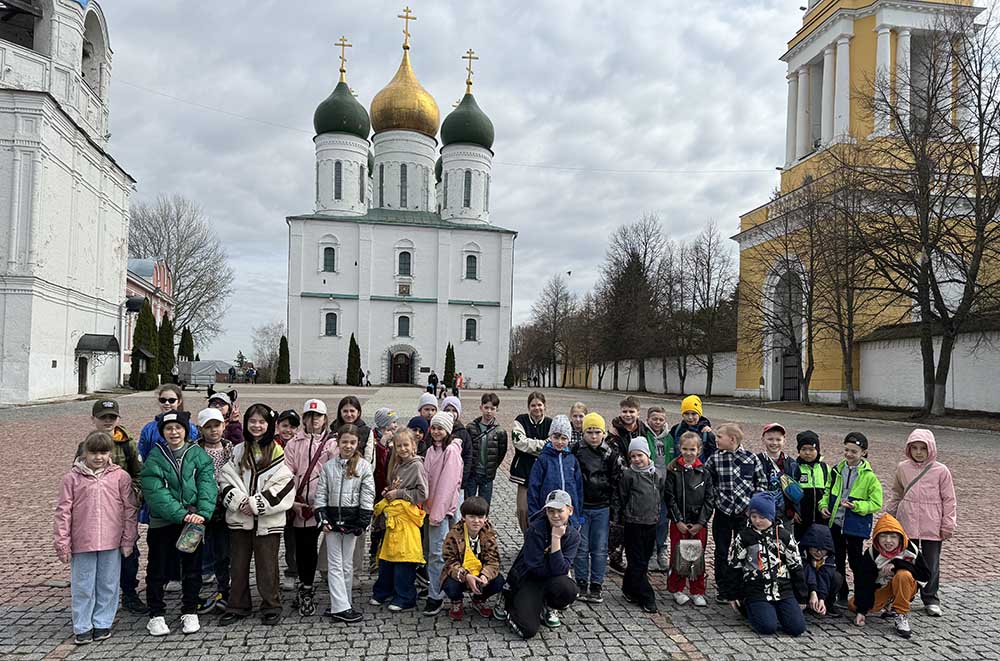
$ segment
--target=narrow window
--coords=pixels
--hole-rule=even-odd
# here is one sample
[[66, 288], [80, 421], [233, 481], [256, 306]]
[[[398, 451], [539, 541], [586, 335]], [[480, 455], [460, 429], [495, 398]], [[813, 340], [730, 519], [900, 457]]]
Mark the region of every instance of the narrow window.
[[489, 177], [486, 177], [485, 185], [484, 198], [484, 204], [483, 208], [485, 212], [489, 212], [489, 201], [490, 181]]
[[323, 272], [335, 272], [335, 248], [331, 247], [325, 247], [323, 251]]
[[410, 318], [406, 315], [398, 317], [398, 333], [397, 333], [399, 337], [410, 337]]
[[337, 201], [342, 199], [342, 161], [336, 161], [334, 167], [334, 197]]
[[411, 253], [407, 251], [403, 251], [399, 253], [398, 264], [398, 275], [403, 276], [411, 276]]
[[466, 260], [466, 279], [477, 279], [477, 257], [474, 255], [467, 255]]
[[325, 336], [337, 336], [337, 313], [326, 313], [325, 318]]
[[363, 164], [360, 168], [359, 187], [359, 198], [360, 202], [364, 203], [365, 201], [366, 177], [365, 179], [365, 167]]
[[407, 205], [407, 168], [406, 164], [400, 164], [400, 188], [399, 197], [400, 199], [399, 204], [400, 208], [405, 208]]
[[443, 183], [444, 187], [443, 196], [443, 206], [446, 210], [448, 207], [448, 173], [445, 173]]
[[477, 341], [477, 324], [476, 319], [470, 318], [466, 319], [465, 328], [465, 341]]
[[379, 164], [379, 208], [385, 208], [384, 199], [384, 164]]
[[472, 175], [471, 170], [466, 170], [464, 174], [464, 182], [463, 205], [464, 208], [471, 208]]

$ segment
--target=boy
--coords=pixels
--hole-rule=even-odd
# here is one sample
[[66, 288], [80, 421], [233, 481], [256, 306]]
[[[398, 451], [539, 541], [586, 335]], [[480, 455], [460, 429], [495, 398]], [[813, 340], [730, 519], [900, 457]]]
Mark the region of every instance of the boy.
[[[739, 426], [728, 422], [720, 427], [717, 434], [717, 450], [704, 462], [715, 489], [715, 512], [712, 524], [712, 534], [715, 545], [714, 570], [716, 585], [720, 586], [724, 579], [725, 568], [729, 560], [729, 548], [733, 535], [747, 526], [747, 508], [753, 494], [766, 490], [767, 480], [757, 456], [742, 446], [743, 434]], [[728, 601], [720, 591], [716, 597], [717, 603], [724, 603]]]
[[639, 604], [643, 611], [650, 613], [658, 612], [655, 600], [655, 594], [648, 578], [648, 564], [655, 548], [656, 530], [663, 493], [663, 481], [652, 462], [648, 444], [644, 438], [634, 438], [629, 447], [629, 468], [623, 472], [617, 488], [613, 493], [613, 519], [623, 525], [623, 537], [627, 563], [622, 585], [622, 593], [627, 602]]
[[[139, 485], [139, 480], [142, 464], [136, 443], [124, 428], [119, 425], [120, 411], [117, 401], [108, 399], [96, 401], [92, 408], [92, 421], [95, 430], [109, 434], [113, 441], [112, 462], [126, 471], [132, 480], [133, 488], [139, 503], [141, 503], [141, 491]], [[145, 614], [148, 610], [146, 605], [137, 594], [139, 562], [139, 550], [137, 540], [131, 554], [127, 556], [122, 555], [120, 577], [122, 606], [130, 612], [137, 614]], [[83, 441], [77, 449], [76, 459], [83, 456]]]
[[833, 538], [828, 525], [812, 524], [801, 537], [800, 548], [802, 553], [805, 581], [807, 589], [806, 598], [808, 608], [818, 616], [839, 614], [839, 609], [835, 606], [836, 595], [844, 578], [836, 570]]
[[781, 524], [788, 525], [794, 517], [795, 509], [794, 505], [790, 500], [785, 498], [781, 479], [783, 475], [793, 476], [796, 468], [796, 461], [784, 454], [786, 430], [781, 424], [772, 422], [763, 426], [761, 438], [764, 451], [757, 455], [764, 471], [767, 482], [767, 490], [774, 496], [777, 515]]
[[[704, 554], [707, 538], [707, 525], [714, 508], [715, 492], [711, 477], [700, 460], [702, 438], [697, 432], [685, 432], [679, 440], [681, 455], [667, 466], [664, 501], [670, 513], [671, 520], [669, 534], [671, 558], [679, 552], [679, 546], [682, 539], [699, 539]], [[702, 562], [700, 575], [679, 575], [672, 567], [668, 579], [668, 588], [678, 605], [684, 605], [689, 599], [698, 607], [707, 606], [705, 595], [705, 570]], [[686, 581], [689, 586], [690, 598], [682, 592]]]
[[[648, 442], [653, 463], [660, 478], [666, 480], [666, 465], [673, 460], [673, 449], [674, 443], [666, 426], [667, 418], [665, 409], [661, 406], [655, 405], [647, 408], [646, 427], [645, 436]], [[666, 543], [669, 526], [669, 518], [665, 501], [661, 499], [659, 517], [656, 533], [656, 556], [650, 560], [649, 571], [666, 572], [669, 568], [668, 548]]]
[[828, 518], [835, 545], [837, 571], [845, 578], [838, 593], [837, 606], [846, 608], [849, 589], [846, 578], [846, 567], [849, 562], [854, 575], [858, 574], [864, 542], [871, 532], [873, 515], [881, 510], [883, 502], [882, 486], [867, 460], [868, 440], [861, 432], [849, 432], [844, 440], [844, 459], [832, 469], [831, 483], [820, 502], [821, 513], [824, 518]]
[[579, 464], [570, 451], [569, 444], [572, 431], [570, 421], [566, 415], [557, 415], [550, 427], [549, 438], [532, 468], [528, 483], [528, 507], [529, 517], [533, 517], [540, 513], [543, 508], [545, 495], [554, 490], [562, 490], [570, 494], [574, 509], [577, 513], [572, 519], [572, 523], [578, 527], [582, 524], [581, 518], [583, 497], [583, 484]]
[[[213, 610], [224, 612], [227, 606], [230, 592], [230, 564], [229, 531], [225, 518], [226, 509], [221, 503], [221, 499], [217, 498], [215, 510], [212, 515], [205, 523], [203, 551], [212, 558], [208, 566], [203, 561], [203, 576], [214, 575], [216, 587], [211, 596], [201, 602], [198, 608], [199, 613], [207, 613]], [[224, 437], [226, 424], [222, 412], [215, 408], [206, 408], [198, 413], [199, 436], [198, 443], [212, 460], [217, 485], [221, 491], [222, 468], [232, 459], [232, 443]]]
[[906, 639], [912, 637], [909, 621], [910, 602], [918, 593], [918, 583], [930, 580], [930, 572], [918, 546], [909, 540], [899, 522], [890, 514], [883, 514], [875, 526], [871, 546], [862, 554], [855, 576], [855, 594], [848, 607], [856, 613], [854, 621], [857, 626], [864, 626], [867, 612], [890, 608], [895, 616], [895, 627], [898, 634]]
[[464, 592], [471, 592], [473, 609], [485, 618], [494, 617], [502, 620], [507, 617], [501, 605], [495, 611], [486, 603], [490, 597], [501, 592], [505, 581], [500, 571], [500, 559], [496, 534], [488, 519], [489, 504], [483, 497], [473, 496], [466, 499], [460, 507], [462, 518], [449, 532], [444, 540], [443, 551], [444, 568], [442, 572], [442, 589], [451, 601], [450, 616], [453, 620], [461, 620], [464, 615], [463, 596]]
[[515, 450], [514, 456], [510, 464], [509, 479], [517, 485], [516, 512], [519, 526], [523, 535], [528, 530], [529, 522], [527, 496], [527, 483], [536, 460], [548, 438], [552, 419], [545, 415], [546, 401], [543, 393], [534, 391], [528, 395], [528, 412], [517, 416], [512, 431], [512, 440]]
[[468, 424], [467, 429], [470, 439], [472, 463], [464, 489], [465, 497], [481, 496], [489, 504], [492, 498], [493, 484], [497, 471], [507, 452], [508, 439], [506, 431], [499, 426], [496, 417], [496, 413], [500, 404], [500, 399], [494, 392], [482, 394], [480, 408], [481, 415]]
[[[733, 540], [731, 557], [721, 587], [734, 611], [744, 611], [752, 629], [760, 635], [774, 635], [780, 629], [792, 636], [799, 636], [807, 630], [805, 620], [795, 595], [805, 593], [804, 573], [797, 546], [789, 531], [778, 523], [773, 497], [770, 493], [758, 493], [752, 497], [748, 506], [750, 525], [741, 529]], [[720, 451], [722, 446], [720, 428]]]
[[583, 430], [583, 441], [572, 450], [579, 464], [583, 487], [583, 524], [581, 528], [581, 541], [574, 566], [574, 571], [580, 600], [592, 603], [603, 603], [603, 582], [606, 574], [608, 535], [612, 493], [621, 476], [622, 464], [618, 452], [605, 441], [605, 421], [598, 413], [589, 413], [584, 416], [581, 426]]
[[[375, 411], [373, 434], [374, 439], [373, 458], [373, 476], [375, 487], [376, 499], [380, 499], [388, 486], [388, 466], [392, 449], [392, 438], [396, 432], [399, 425], [397, 413], [392, 409], [384, 407]], [[369, 573], [374, 574], [377, 570], [377, 558], [379, 547], [384, 536], [384, 528], [380, 526], [371, 526], [370, 533], [369, 562]], [[422, 416], [417, 419], [423, 420]]]
[[570, 495], [566, 491], [554, 490], [546, 496], [544, 508], [546, 516], [534, 518], [525, 535], [525, 541], [509, 571], [507, 590], [504, 594], [508, 624], [513, 632], [525, 640], [535, 636], [541, 623], [551, 628], [558, 627], [561, 623], [555, 611], [566, 608], [575, 601], [577, 592], [576, 583], [568, 576], [580, 542], [580, 533], [569, 522], [574, 512]]
[[820, 453], [820, 440], [817, 434], [810, 430], [803, 430], [796, 437], [798, 456], [795, 469], [791, 476], [799, 485], [804, 494], [793, 517], [795, 538], [800, 540], [813, 523], [828, 523], [823, 517], [819, 504], [829, 484], [829, 469], [822, 459]]
[[[628, 396], [620, 401], [620, 415], [612, 420], [612, 430], [609, 434], [608, 443], [617, 450], [623, 462], [627, 462], [630, 444], [633, 438], [645, 438], [647, 431], [646, 427], [640, 419], [640, 406], [638, 400], [632, 396]], [[621, 524], [612, 524], [609, 534], [609, 566], [615, 572], [624, 575], [626, 567], [626, 560], [624, 552], [623, 531]]]
[[417, 410], [418, 414], [430, 423], [431, 418], [438, 412], [438, 400], [433, 394], [424, 392], [421, 395], [418, 402], [418, 406]]
[[681, 435], [689, 430], [698, 433], [702, 436], [702, 453], [700, 457], [702, 463], [707, 463], [707, 459], [717, 450], [717, 440], [709, 420], [702, 415], [703, 407], [701, 399], [695, 394], [682, 399], [681, 408], [682, 421], [671, 428], [670, 436], [674, 444], [673, 451], [673, 458], [679, 456], [680, 452], [678, 443]]

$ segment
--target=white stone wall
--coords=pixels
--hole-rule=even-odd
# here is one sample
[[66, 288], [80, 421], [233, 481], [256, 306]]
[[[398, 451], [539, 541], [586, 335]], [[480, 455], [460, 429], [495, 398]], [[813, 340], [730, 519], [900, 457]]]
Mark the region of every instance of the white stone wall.
[[[667, 387], [664, 391], [662, 361], [658, 359], [645, 359], [645, 384], [648, 392], [677, 395], [704, 394], [706, 389], [707, 373], [693, 357], [689, 357], [687, 374], [684, 391], [681, 391], [674, 358], [669, 358], [667, 364]], [[713, 385], [712, 394], [718, 396], [734, 396], [736, 389], [736, 352], [723, 352], [714, 355]], [[638, 362], [633, 361], [619, 361], [619, 391], [638, 391]], [[613, 387], [613, 364], [608, 364], [601, 386], [605, 391]], [[598, 366], [594, 365], [591, 372], [591, 388], [598, 388]]]
[[[900, 340], [860, 343], [861, 386], [859, 396], [860, 401], [877, 405], [919, 407], [923, 401], [922, 363], [918, 338]], [[961, 335], [955, 346], [947, 389], [946, 407], [956, 409], [1000, 412], [1000, 390], [996, 388], [997, 378], [1000, 373], [1000, 332], [991, 332], [977, 345], [978, 336], [971, 334]], [[940, 338], [935, 338], [935, 356], [939, 356]]]
[[[456, 144], [447, 146], [442, 149], [442, 176], [440, 201], [442, 218], [453, 222], [468, 223], [489, 223], [488, 196], [492, 166], [492, 152], [482, 147], [469, 144]], [[465, 174], [468, 170], [470, 177], [470, 193], [469, 206], [465, 207]], [[443, 193], [447, 184], [447, 196]], [[443, 203], [447, 198], [447, 206]]]
[[[404, 208], [413, 211], [436, 211], [434, 172], [437, 140], [414, 131], [393, 130], [376, 134], [373, 138], [374, 148], [374, 171], [373, 200], [369, 206], [396, 209]], [[405, 207], [401, 207], [400, 184], [402, 163], [407, 166], [407, 191]]]
[[[370, 201], [367, 194], [369, 172], [367, 172], [368, 141], [346, 133], [327, 133], [315, 136], [314, 140], [316, 151], [316, 192], [315, 209], [317, 213], [328, 213], [340, 215], [363, 215], [367, 209]], [[337, 162], [341, 163], [341, 198], [336, 200], [335, 175]], [[363, 177], [366, 195], [362, 200], [360, 181]]]

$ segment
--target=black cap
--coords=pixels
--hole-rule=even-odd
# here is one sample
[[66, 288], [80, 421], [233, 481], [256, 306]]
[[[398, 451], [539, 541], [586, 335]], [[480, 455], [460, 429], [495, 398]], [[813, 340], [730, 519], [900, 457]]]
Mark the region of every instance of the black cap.
[[287, 409], [278, 414], [276, 422], [277, 424], [284, 420], [289, 420], [292, 425], [296, 427], [300, 426], [301, 422], [299, 414], [293, 409]]
[[185, 411], [171, 411], [160, 414], [156, 418], [158, 430], [163, 437], [163, 430], [166, 424], [174, 422], [180, 424], [184, 430], [185, 440], [189, 440], [190, 426], [190, 414]]
[[818, 452], [820, 445], [820, 440], [818, 434], [811, 430], [805, 430], [798, 433], [796, 437], [797, 449], [800, 449], [804, 446], [815, 446]]
[[858, 445], [862, 450], [867, 451], [869, 446], [869, 442], [865, 435], [860, 432], [851, 432], [846, 435], [844, 442], [846, 444], [850, 443]]
[[119, 405], [115, 400], [99, 400], [94, 403], [92, 410], [92, 416], [98, 418], [99, 418], [105, 415], [112, 414], [116, 416], [120, 416]]

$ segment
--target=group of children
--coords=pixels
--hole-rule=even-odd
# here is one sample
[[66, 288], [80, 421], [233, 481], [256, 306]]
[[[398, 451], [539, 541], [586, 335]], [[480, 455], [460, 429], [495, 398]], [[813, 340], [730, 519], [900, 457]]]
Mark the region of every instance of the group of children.
[[[741, 426], [730, 423], [713, 430], [696, 395], [683, 399], [680, 422], [668, 429], [666, 410], [652, 405], [641, 420], [638, 400], [626, 396], [611, 424], [579, 402], [566, 415], [546, 416], [545, 395], [534, 391], [513, 426], [510, 480], [517, 485], [516, 517], [525, 540], [504, 577], [497, 536], [489, 518], [494, 479], [507, 452], [507, 434], [495, 418], [500, 402], [495, 392], [482, 395], [479, 416], [463, 425], [461, 399], [421, 394], [416, 415], [402, 427], [394, 410], [379, 409], [370, 428], [361, 418], [361, 403], [353, 396], [343, 398], [331, 423], [323, 400], [307, 399], [301, 412], [254, 404], [240, 417], [236, 391], [213, 392], [193, 425], [178, 387], [168, 384], [156, 391], [161, 411], [134, 442], [119, 425], [119, 407], [113, 399], [94, 403], [93, 426], [63, 483], [56, 514], [55, 547], [59, 560], [70, 563], [74, 635], [78, 644], [109, 637], [120, 589], [124, 608], [149, 615], [148, 632], [155, 636], [167, 635], [164, 591], [180, 583], [183, 633], [199, 631], [199, 614], [220, 611], [220, 625], [232, 624], [251, 615], [250, 562], [254, 560], [261, 621], [271, 626], [282, 620], [280, 546], [285, 545], [285, 575], [296, 580], [293, 607], [304, 617], [316, 612], [316, 570], [325, 571], [330, 608], [323, 614], [348, 624], [362, 620], [351, 599], [354, 578], [364, 564], [377, 573], [369, 604], [396, 612], [415, 608], [421, 595], [427, 617], [447, 608], [452, 619], [464, 618], [466, 593], [478, 615], [505, 620], [516, 635], [531, 638], [541, 626], [559, 627], [560, 612], [576, 601], [602, 603], [607, 568], [622, 574], [622, 597], [648, 613], [658, 612], [649, 571], [668, 571], [667, 587], [677, 605], [707, 606], [705, 549], [710, 525], [714, 544], [716, 600], [744, 614], [755, 632], [800, 634], [806, 629], [804, 611], [823, 617], [849, 607], [859, 627], [871, 611], [894, 615], [897, 632], [909, 638], [909, 604], [919, 591], [928, 615], [942, 615], [937, 593], [941, 544], [955, 531], [955, 496], [950, 471], [938, 461], [933, 433], [918, 428], [910, 435], [883, 514], [882, 487], [866, 458], [869, 440], [857, 431], [844, 437], [844, 459], [829, 467], [820, 454], [820, 436], [807, 429], [796, 436], [796, 456], [785, 455], [786, 431], [779, 423], [764, 425], [759, 454], [745, 448]], [[147, 523], [146, 605], [138, 595], [138, 522]], [[848, 601], [847, 564], [854, 575], [854, 597]], [[203, 575], [211, 580], [212, 595], [202, 598]], [[370, 534], [368, 564], [364, 555], [365, 535]]]

